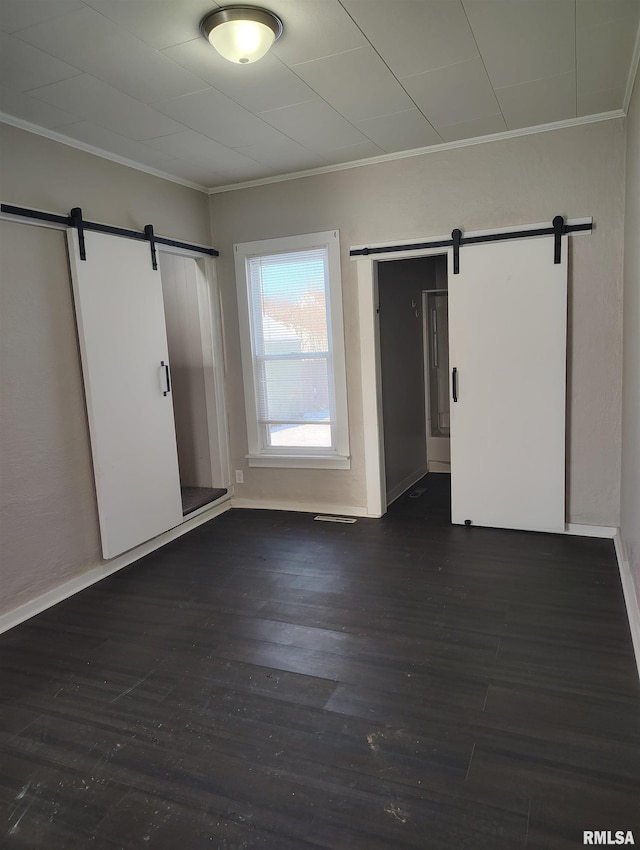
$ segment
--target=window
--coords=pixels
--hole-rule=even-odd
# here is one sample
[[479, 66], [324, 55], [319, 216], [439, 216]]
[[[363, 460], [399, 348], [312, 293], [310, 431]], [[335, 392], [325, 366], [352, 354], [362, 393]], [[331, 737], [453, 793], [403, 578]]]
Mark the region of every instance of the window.
[[249, 466], [281, 466], [349, 468], [346, 387], [338, 231], [331, 231], [235, 245], [235, 252], [249, 449]]

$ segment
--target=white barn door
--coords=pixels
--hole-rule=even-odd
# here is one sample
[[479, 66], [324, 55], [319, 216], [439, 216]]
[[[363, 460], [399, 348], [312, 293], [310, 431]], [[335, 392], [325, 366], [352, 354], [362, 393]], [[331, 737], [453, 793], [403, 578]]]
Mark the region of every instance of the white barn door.
[[68, 230], [68, 241], [97, 495], [103, 555], [111, 558], [179, 524], [182, 520], [182, 512], [162, 288], [159, 271], [153, 271], [149, 244], [108, 234], [85, 231], [86, 261], [80, 259], [77, 231]]
[[565, 522], [565, 429], [567, 281], [567, 236], [562, 239], [562, 262], [554, 265], [554, 238], [550, 236], [467, 245], [461, 248], [459, 275], [449, 274], [449, 311], [451, 390], [451, 471], [453, 523], [530, 530], [563, 531]]

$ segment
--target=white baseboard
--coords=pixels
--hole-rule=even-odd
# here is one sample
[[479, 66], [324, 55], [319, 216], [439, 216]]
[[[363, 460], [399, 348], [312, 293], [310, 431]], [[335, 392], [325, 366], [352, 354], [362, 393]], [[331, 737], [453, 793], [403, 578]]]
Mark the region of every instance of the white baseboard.
[[638, 673], [640, 678], [640, 606], [635, 585], [619, 528], [604, 526], [596, 526], [568, 523], [565, 527], [565, 533], [571, 535], [593, 537], [613, 540], [621, 581]]
[[206, 511], [201, 512], [185, 521], [176, 527], [113, 559], [96, 566], [78, 576], [0, 616], [0, 634], [8, 630], [123, 568], [179, 537], [230, 509], [231, 502], [229, 498]]
[[313, 504], [294, 502], [289, 502], [233, 497], [231, 503], [232, 508], [286, 511], [336, 515], [342, 516], [369, 517], [366, 507], [325, 504]]
[[616, 529], [616, 533], [613, 539], [616, 553], [630, 629], [639, 677], [640, 677], [640, 604], [623, 541], [619, 529]]
[[391, 505], [392, 503], [427, 474], [427, 465], [423, 464], [419, 469], [414, 471], [390, 491], [387, 494], [387, 506]]
[[613, 539], [618, 531], [615, 527], [587, 525], [573, 523], [567, 523], [565, 526], [565, 533], [570, 535], [600, 538], [605, 539]]

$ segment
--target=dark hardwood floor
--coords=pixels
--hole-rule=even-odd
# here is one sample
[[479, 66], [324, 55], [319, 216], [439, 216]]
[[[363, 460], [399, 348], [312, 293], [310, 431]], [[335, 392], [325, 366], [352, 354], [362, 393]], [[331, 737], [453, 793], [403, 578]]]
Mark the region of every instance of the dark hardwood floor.
[[162, 848], [168, 850], [334, 848], [360, 850], [515, 850], [562, 850], [583, 846], [583, 830], [631, 830], [640, 845], [640, 690], [611, 541], [449, 526], [446, 505], [447, 475], [430, 475], [420, 499], [400, 498], [382, 520], [360, 520], [352, 525], [316, 522], [310, 514], [233, 510], [0, 637], [0, 847], [45, 850]]

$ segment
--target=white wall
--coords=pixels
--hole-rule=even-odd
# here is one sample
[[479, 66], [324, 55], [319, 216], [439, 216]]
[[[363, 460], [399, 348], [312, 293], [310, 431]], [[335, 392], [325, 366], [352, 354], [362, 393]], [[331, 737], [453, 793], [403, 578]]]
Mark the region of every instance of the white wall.
[[[321, 175], [212, 195], [211, 204], [213, 238], [222, 255], [218, 266], [226, 320], [232, 467], [244, 470], [245, 485], [237, 487], [239, 495], [249, 498], [315, 504], [366, 505], [365, 493], [358, 326], [355, 269], [347, 254], [351, 245], [439, 236], [459, 226], [464, 231], [549, 221], [558, 213], [568, 218], [592, 215], [596, 224], [592, 236], [573, 237], [570, 261], [568, 412], [568, 520], [578, 524], [619, 525], [622, 315], [621, 311], [624, 190], [624, 126], [620, 119], [413, 157]], [[352, 466], [350, 471], [248, 469], [244, 460], [247, 452], [232, 254], [232, 243], [329, 229], [340, 228]]]
[[[0, 615], [102, 564], [88, 434], [64, 234], [58, 231], [0, 220], [1, 257], [0, 262], [0, 540]], [[208, 203], [206, 195], [110, 162], [5, 125], [0, 125], [1, 202], [65, 214], [74, 206], [82, 206], [86, 218], [137, 229], [151, 222], [159, 234], [197, 243], [209, 243]]]
[[640, 86], [637, 79], [627, 119], [625, 246], [624, 263], [624, 348], [622, 424], [621, 534], [636, 588], [636, 596], [640, 601], [640, 237]]

